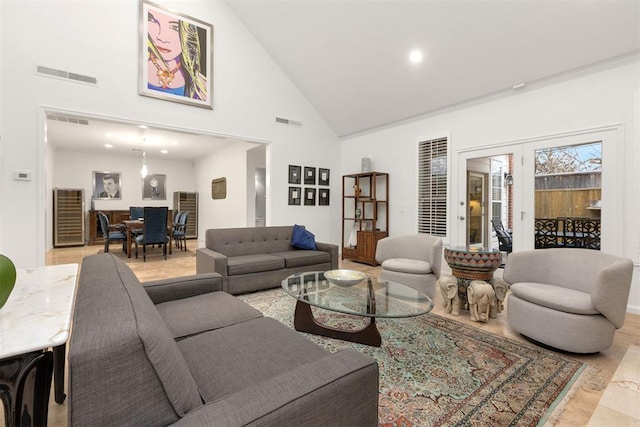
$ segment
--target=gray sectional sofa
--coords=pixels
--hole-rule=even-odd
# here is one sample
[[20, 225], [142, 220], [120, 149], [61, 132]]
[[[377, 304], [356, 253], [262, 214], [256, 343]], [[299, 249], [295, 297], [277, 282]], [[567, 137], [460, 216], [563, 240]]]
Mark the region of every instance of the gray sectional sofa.
[[300, 426], [377, 426], [378, 366], [374, 359], [353, 350], [330, 353], [298, 333], [221, 290], [222, 278], [215, 273], [141, 283], [129, 268], [113, 254], [105, 253], [85, 257], [82, 264], [68, 355], [69, 386], [68, 421], [69, 426]]
[[196, 270], [198, 274], [217, 272], [223, 277], [223, 290], [231, 294], [238, 294], [276, 287], [280, 286], [282, 280], [291, 274], [308, 271], [325, 271], [338, 268], [338, 245], [316, 242], [317, 250], [302, 250], [291, 246], [293, 226], [272, 226], [266, 227], [207, 229], [205, 235], [205, 247], [196, 250]]

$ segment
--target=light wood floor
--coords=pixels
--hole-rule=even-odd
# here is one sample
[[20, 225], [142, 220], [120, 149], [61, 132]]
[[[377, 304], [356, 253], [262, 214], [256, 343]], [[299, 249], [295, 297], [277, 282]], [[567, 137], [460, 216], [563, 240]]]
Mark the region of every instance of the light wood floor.
[[[611, 408], [614, 404], [607, 404], [608, 401], [618, 402], [631, 401], [628, 406], [635, 408], [640, 407], [640, 375], [640, 315], [627, 314], [624, 327], [617, 331], [611, 348], [595, 355], [579, 356], [570, 355], [597, 368], [597, 376], [589, 378], [577, 391], [566, 407], [557, 424], [561, 426], [583, 426], [587, 425], [600, 426], [640, 425], [640, 414], [635, 414], [635, 419]], [[185, 253], [175, 250], [166, 262], [161, 256], [148, 256], [146, 264], [140, 259], [126, 260], [136, 275], [141, 281], [195, 274], [195, 241], [189, 241], [190, 251]], [[460, 321], [492, 333], [524, 342], [520, 335], [511, 330], [506, 321], [506, 313], [499, 314], [497, 319], [492, 319], [487, 323], [472, 322], [466, 312], [456, 317], [444, 312], [441, 303], [441, 297], [437, 294], [433, 313]], [[85, 246], [87, 247], [54, 249], [47, 254], [47, 264], [80, 263], [83, 256], [100, 252], [102, 246]], [[621, 370], [631, 369], [627, 376], [635, 377], [635, 394], [618, 397], [609, 392], [622, 382], [617, 378]], [[49, 414], [49, 426], [66, 426], [66, 404], [59, 405], [54, 402], [52, 397]], [[379, 276], [380, 268], [347, 261], [343, 261], [340, 267], [359, 270], [374, 276]], [[119, 251], [118, 245], [112, 245], [112, 251]], [[607, 394], [603, 400], [605, 404], [599, 404], [607, 389]], [[590, 418], [596, 414], [590, 424]]]

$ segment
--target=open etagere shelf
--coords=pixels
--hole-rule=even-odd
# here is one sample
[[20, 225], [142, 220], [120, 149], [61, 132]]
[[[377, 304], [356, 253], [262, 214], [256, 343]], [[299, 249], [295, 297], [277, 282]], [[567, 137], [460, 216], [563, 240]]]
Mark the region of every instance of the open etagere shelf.
[[389, 177], [388, 173], [374, 172], [348, 174], [343, 176], [342, 201], [342, 259], [348, 259], [376, 266], [375, 254], [378, 240], [388, 236], [388, 211]]

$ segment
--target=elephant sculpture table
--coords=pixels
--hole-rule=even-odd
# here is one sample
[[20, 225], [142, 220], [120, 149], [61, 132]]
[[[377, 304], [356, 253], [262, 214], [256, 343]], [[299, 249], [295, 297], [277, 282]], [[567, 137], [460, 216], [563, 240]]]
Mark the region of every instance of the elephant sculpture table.
[[[486, 322], [489, 317], [493, 318], [505, 308], [503, 304], [509, 285], [501, 279], [492, 277], [494, 272], [500, 265], [502, 257], [501, 252], [497, 249], [492, 249], [469, 247], [445, 247], [444, 252], [444, 257], [451, 269], [453, 276], [440, 276], [439, 285], [443, 298], [443, 304], [446, 310], [454, 315], [458, 315], [460, 309], [469, 309], [472, 320]], [[474, 301], [470, 301], [468, 290], [472, 282], [481, 282], [474, 285], [472, 293]], [[477, 301], [475, 297], [478, 293], [475, 288], [482, 289], [481, 294], [487, 296]], [[457, 294], [452, 291], [454, 282], [456, 284]], [[489, 285], [490, 291], [480, 283]]]

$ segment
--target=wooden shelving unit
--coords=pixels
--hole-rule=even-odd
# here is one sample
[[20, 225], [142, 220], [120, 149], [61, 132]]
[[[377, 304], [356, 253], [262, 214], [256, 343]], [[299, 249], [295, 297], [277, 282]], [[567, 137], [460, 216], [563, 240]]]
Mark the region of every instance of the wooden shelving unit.
[[54, 210], [53, 213], [53, 228], [54, 232], [53, 247], [76, 246], [80, 246], [85, 244], [84, 212], [84, 191], [81, 189], [59, 189], [55, 188], [53, 195]]
[[378, 240], [388, 236], [389, 217], [388, 212], [389, 180], [389, 173], [373, 172], [344, 175], [342, 193], [342, 259], [348, 259], [376, 266], [375, 254]]

